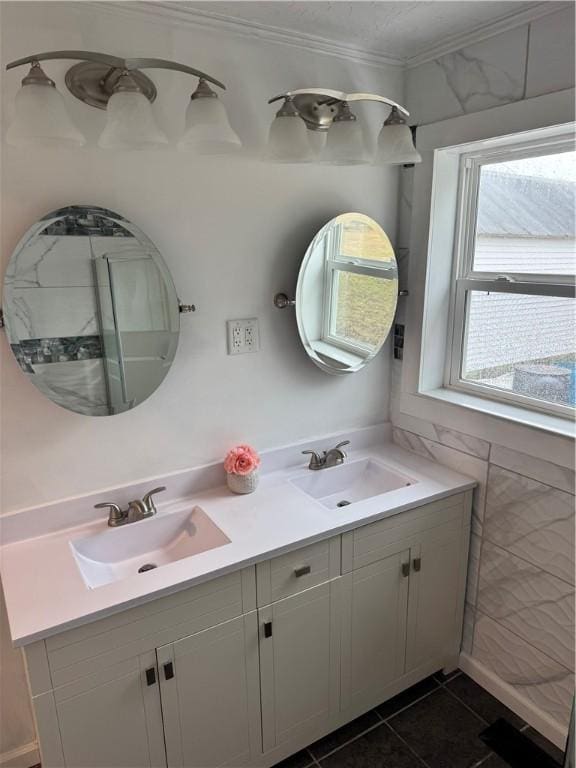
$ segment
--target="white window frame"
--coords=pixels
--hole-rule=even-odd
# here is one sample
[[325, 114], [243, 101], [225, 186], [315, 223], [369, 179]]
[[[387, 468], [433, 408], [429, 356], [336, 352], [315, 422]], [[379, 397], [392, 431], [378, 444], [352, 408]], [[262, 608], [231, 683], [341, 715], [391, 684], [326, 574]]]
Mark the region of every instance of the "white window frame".
[[338, 335], [335, 331], [335, 318], [337, 298], [337, 281], [339, 272], [344, 272], [376, 277], [384, 280], [397, 278], [397, 268], [394, 262], [389, 263], [340, 255], [341, 234], [340, 227], [334, 227], [325, 241], [325, 259], [323, 325], [321, 339], [324, 342], [365, 359], [375, 354], [376, 347], [351, 340]]
[[502, 402], [507, 402], [526, 408], [569, 418], [574, 418], [574, 407], [549, 402], [464, 379], [461, 372], [465, 357], [467, 317], [469, 305], [467, 298], [471, 291], [566, 297], [575, 297], [575, 280], [573, 275], [522, 273], [502, 273], [475, 271], [473, 266], [476, 237], [479, 183], [483, 166], [497, 163], [565, 152], [574, 150], [574, 134], [570, 131], [563, 135], [551, 137], [538, 137], [530, 141], [522, 140], [514, 142], [513, 136], [508, 144], [491, 148], [484, 146], [463, 152], [459, 159], [459, 180], [450, 305], [447, 349], [444, 382], [446, 388]]

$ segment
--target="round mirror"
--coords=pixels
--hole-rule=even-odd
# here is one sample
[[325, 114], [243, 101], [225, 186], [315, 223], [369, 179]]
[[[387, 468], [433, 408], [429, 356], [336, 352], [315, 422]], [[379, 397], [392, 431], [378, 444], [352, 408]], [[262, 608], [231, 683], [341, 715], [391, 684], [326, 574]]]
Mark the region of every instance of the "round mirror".
[[308, 248], [300, 269], [296, 293], [296, 311], [299, 332], [306, 351], [315, 364], [326, 372], [333, 374], [346, 374], [358, 371], [375, 357], [389, 334], [396, 309], [398, 293], [398, 274], [396, 258], [388, 236], [374, 220], [360, 213], [345, 213], [329, 221], [317, 234]]
[[12, 254], [4, 279], [3, 306], [5, 327], [12, 350], [21, 368], [38, 389], [58, 405], [81, 414], [99, 416], [116, 414], [133, 408], [147, 398], [163, 381], [175, 356], [179, 332], [179, 305], [173, 282], [164, 260], [152, 242], [135, 226], [114, 211], [92, 206], [71, 206], [50, 213], [30, 228]]

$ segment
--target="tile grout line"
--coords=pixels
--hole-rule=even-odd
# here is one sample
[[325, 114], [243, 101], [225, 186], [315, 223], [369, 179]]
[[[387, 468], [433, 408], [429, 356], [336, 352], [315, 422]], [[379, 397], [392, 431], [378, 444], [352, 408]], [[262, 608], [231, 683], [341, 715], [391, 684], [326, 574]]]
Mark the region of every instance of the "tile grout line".
[[464, 701], [448, 688], [446, 687], [447, 693], [460, 703], [470, 712], [476, 717], [484, 724], [488, 727], [491, 724], [475, 711]]
[[307, 752], [312, 761], [306, 768], [313, 768], [314, 766], [317, 768], [321, 768], [320, 764], [313, 755], [308, 748], [306, 748], [306, 752]]
[[356, 741], [368, 733], [383, 725], [384, 721], [380, 720], [380, 722], [376, 723], [360, 733], [346, 741], [334, 749], [328, 752], [320, 758], [316, 758], [308, 748], [307, 750], [312, 756], [313, 760], [318, 764], [323, 760], [339, 751], [345, 747]]
[[526, 645], [540, 653], [550, 661], [562, 668], [567, 674], [574, 675], [573, 671], [564, 664], [549, 654], [549, 652], [543, 650], [539, 647], [534, 645], [508, 626], [502, 624], [500, 620], [491, 616], [484, 611], [477, 608], [476, 610], [485, 617], [489, 619], [505, 630], [509, 632], [522, 641]]
[[432, 690], [411, 702], [405, 706], [391, 714], [387, 717], [383, 718], [379, 715], [384, 723], [388, 723], [389, 720], [393, 718], [397, 715], [405, 711], [415, 704], [423, 700], [435, 692], [444, 685], [442, 683], [438, 683], [438, 687]]
[[481, 766], [485, 764], [488, 760], [496, 754], [496, 753], [490, 751], [490, 753], [472, 766], [472, 768], [481, 768]]
[[424, 766], [427, 768], [430, 768], [429, 764], [419, 755], [401, 735], [387, 722], [385, 724], [389, 729], [407, 748], [420, 762]]
[[495, 547], [508, 555], [520, 560], [534, 569], [553, 577], [574, 589], [575, 584], [570, 581], [567, 581], [565, 577], [560, 576], [547, 570], [541, 566], [536, 564], [529, 560], [525, 556], [517, 554], [517, 553], [503, 546], [489, 537], [482, 534], [481, 537], [483, 541], [486, 540], [490, 545]]
[[[576, 488], [574, 491], [559, 487], [559, 484], [554, 485], [550, 482], [545, 481], [528, 474], [521, 472], [517, 469], [513, 469], [491, 461], [490, 466], [495, 467], [506, 472], [520, 477], [527, 480], [544, 486], [547, 488], [561, 492], [572, 496], [576, 496]], [[541, 461], [551, 465], [561, 470], [569, 471], [573, 471], [568, 467], [543, 459], [538, 459], [527, 454], [523, 454], [536, 461]]]

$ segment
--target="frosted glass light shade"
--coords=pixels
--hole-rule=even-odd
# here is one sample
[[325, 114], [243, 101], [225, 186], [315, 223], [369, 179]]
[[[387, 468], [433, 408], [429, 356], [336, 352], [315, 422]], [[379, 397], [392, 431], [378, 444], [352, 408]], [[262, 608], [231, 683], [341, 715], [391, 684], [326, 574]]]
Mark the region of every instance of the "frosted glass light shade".
[[320, 158], [323, 163], [338, 165], [350, 165], [363, 164], [368, 162], [361, 125], [356, 120], [335, 120], [329, 128], [325, 147]]
[[157, 124], [155, 119], [150, 101], [144, 94], [134, 91], [120, 91], [112, 94], [107, 105], [107, 122], [98, 142], [99, 146], [106, 149], [154, 149], [168, 143], [167, 137]]
[[394, 124], [392, 125], [383, 125], [378, 138], [377, 151], [375, 160], [376, 164], [388, 164], [395, 165], [420, 163], [422, 159], [420, 154], [415, 147], [413, 142], [411, 130], [407, 124]]
[[224, 104], [216, 97], [202, 97], [190, 100], [186, 112], [184, 133], [178, 143], [178, 149], [209, 155], [216, 154], [226, 154], [239, 151], [242, 145], [240, 139], [230, 125]]
[[313, 157], [313, 153], [305, 123], [299, 116], [288, 115], [286, 116], [276, 116], [270, 127], [267, 149], [268, 159], [274, 162], [289, 163], [298, 163], [309, 162]]
[[16, 146], [37, 146], [74, 148], [86, 144], [86, 139], [76, 127], [69, 116], [63, 98], [56, 88], [50, 85], [34, 84], [27, 84], [22, 86], [16, 96], [15, 103], [16, 108], [15, 117], [7, 132], [6, 139], [9, 144]]

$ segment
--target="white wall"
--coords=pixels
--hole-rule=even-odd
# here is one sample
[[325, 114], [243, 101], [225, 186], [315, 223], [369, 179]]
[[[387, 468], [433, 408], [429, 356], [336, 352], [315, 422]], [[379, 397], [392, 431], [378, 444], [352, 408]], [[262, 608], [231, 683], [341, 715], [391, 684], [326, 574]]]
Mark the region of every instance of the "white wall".
[[[216, 459], [236, 440], [249, 441], [260, 449], [335, 429], [373, 424], [388, 418], [389, 346], [367, 370], [350, 377], [328, 377], [307, 359], [299, 342], [293, 312], [275, 310], [271, 300], [276, 291], [294, 292], [299, 264], [311, 237], [330, 217], [347, 210], [360, 210], [379, 221], [394, 241], [396, 220], [397, 170], [366, 167], [277, 166], [254, 159], [198, 158], [173, 151], [108, 153], [92, 147], [74, 151], [19, 150], [2, 145], [2, 260], [5, 265], [20, 236], [41, 214], [70, 203], [90, 203], [112, 208], [139, 225], [158, 246], [172, 272], [181, 300], [197, 304], [197, 314], [183, 316], [180, 346], [173, 368], [159, 390], [136, 410], [111, 418], [87, 418], [63, 410], [44, 399], [22, 375], [2, 340], [4, 378], [2, 412], [4, 512], [94, 489], [103, 488]], [[377, 91], [401, 100], [403, 76], [398, 68], [376, 68], [291, 47], [180, 24], [164, 24], [159, 17], [89, 8], [82, 3], [34, 3], [2, 2], [2, 63], [38, 51], [74, 48], [175, 59], [206, 70], [227, 83], [225, 99], [234, 125], [252, 151], [262, 146], [275, 109], [266, 100], [284, 89], [319, 84], [340, 89]], [[152, 71], [160, 92], [155, 106], [162, 125], [172, 137], [180, 129], [187, 100], [197, 81], [184, 75]], [[261, 328], [261, 352], [232, 358], [226, 355], [225, 319], [258, 316]], [[69, 97], [67, 102], [80, 127], [94, 139], [104, 124], [104, 114]], [[24, 68], [2, 76], [4, 131]], [[45, 69], [63, 89], [63, 74], [70, 62], [47, 63]], [[368, 108], [373, 139], [383, 116], [378, 107]]]
[[[541, 434], [526, 428], [516, 451], [502, 445], [512, 440], [512, 431], [503, 420], [489, 441], [467, 433], [471, 413], [462, 408], [457, 429], [418, 418], [400, 407], [401, 362], [394, 360], [392, 413], [395, 440], [405, 447], [478, 479], [474, 500], [474, 520], [470, 556], [463, 647], [471, 662], [470, 672], [559, 745], [563, 745], [574, 687], [574, 498], [573, 443], [565, 438]], [[418, 124], [430, 123], [573, 87], [574, 83], [574, 6], [407, 71], [407, 105]], [[401, 266], [402, 282], [415, 294], [415, 284], [408, 281], [409, 261], [424, 264], [426, 251], [410, 253], [410, 236], [420, 225], [412, 213], [413, 168], [402, 172], [397, 248], [402, 255]], [[551, 454], [564, 458], [563, 467], [550, 462]], [[407, 323], [405, 338], [417, 331]]]
[[[107, 153], [94, 148], [94, 140], [104, 123], [105, 115], [67, 96], [67, 103], [79, 125], [92, 139], [92, 147], [75, 151], [17, 150], [2, 143], [1, 204], [1, 256], [4, 269], [21, 234], [39, 217], [68, 203], [93, 204], [114, 209], [141, 227], [163, 253], [183, 302], [197, 304], [197, 314], [183, 316], [180, 345], [174, 366], [159, 390], [136, 410], [114, 417], [89, 418], [68, 412], [48, 401], [24, 378], [2, 337], [2, 512], [115, 485], [217, 459], [236, 441], [248, 441], [260, 449], [317, 434], [378, 423], [388, 417], [390, 350], [388, 345], [367, 370], [349, 377], [331, 377], [321, 372], [302, 352], [293, 312], [276, 310], [271, 303], [276, 291], [294, 292], [299, 265], [311, 237], [330, 217], [349, 210], [362, 211], [378, 220], [394, 241], [397, 212], [397, 171], [368, 167], [276, 166], [249, 157], [239, 161], [216, 158], [200, 159], [171, 151], [154, 153]], [[234, 125], [254, 154], [262, 145], [275, 110], [266, 99], [286, 89], [318, 85], [345, 90], [374, 91], [402, 100], [403, 73], [397, 68], [378, 68], [258, 39], [163, 22], [160, 17], [87, 7], [82, 3], [3, 3], [2, 8], [2, 64], [34, 52], [63, 49], [97, 50], [124, 56], [150, 56], [173, 59], [205, 70], [228, 84], [225, 100]], [[4, 627], [0, 682], [4, 698], [0, 755], [20, 747], [34, 736], [20, 660], [7, 646], [5, 615], [0, 617]], [[160, 90], [155, 107], [163, 127], [173, 137], [181, 127], [187, 100], [197, 81], [184, 75], [155, 71], [150, 74]], [[225, 319], [256, 316], [260, 319], [261, 352], [232, 358], [226, 355]], [[25, 68], [2, 75], [3, 134]], [[63, 91], [63, 75], [70, 62], [52, 62], [44, 68]], [[374, 140], [383, 115], [373, 105], [368, 115]]]

